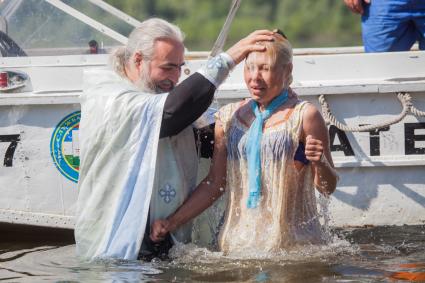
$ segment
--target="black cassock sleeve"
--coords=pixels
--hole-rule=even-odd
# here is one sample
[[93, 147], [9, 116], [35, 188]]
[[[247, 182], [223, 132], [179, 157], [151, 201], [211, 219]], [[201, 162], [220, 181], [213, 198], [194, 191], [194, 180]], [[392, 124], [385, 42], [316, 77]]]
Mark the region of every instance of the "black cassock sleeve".
[[166, 99], [164, 107], [160, 133], [160, 138], [176, 135], [177, 134], [191, 124], [205, 112], [212, 102], [216, 88], [212, 83], [199, 73], [194, 73], [172, 90]]

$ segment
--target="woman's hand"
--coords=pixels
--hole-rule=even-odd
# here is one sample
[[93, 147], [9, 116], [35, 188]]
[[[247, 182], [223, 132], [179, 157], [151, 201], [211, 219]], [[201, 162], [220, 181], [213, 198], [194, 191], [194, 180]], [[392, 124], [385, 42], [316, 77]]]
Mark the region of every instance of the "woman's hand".
[[150, 237], [150, 239], [154, 242], [159, 242], [164, 240], [166, 235], [166, 234], [170, 232], [169, 227], [170, 226], [168, 220], [158, 219], [160, 220], [155, 220], [151, 226]]
[[305, 153], [307, 159], [312, 162], [316, 162], [320, 161], [324, 150], [323, 144], [321, 140], [313, 138], [313, 136], [311, 135], [306, 136]]

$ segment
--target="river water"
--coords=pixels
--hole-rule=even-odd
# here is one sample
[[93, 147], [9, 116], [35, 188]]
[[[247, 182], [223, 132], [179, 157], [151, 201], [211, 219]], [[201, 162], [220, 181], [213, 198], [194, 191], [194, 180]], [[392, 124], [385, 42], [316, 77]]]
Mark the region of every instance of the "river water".
[[425, 226], [404, 226], [400, 227], [377, 227], [337, 230], [332, 231], [333, 239], [329, 245], [302, 248], [276, 255], [264, 255], [248, 258], [229, 257], [192, 244], [175, 246], [170, 254], [174, 259], [149, 263], [137, 261], [129, 262], [105, 262], [90, 264], [78, 262], [74, 254], [75, 248], [72, 231], [66, 230], [53, 231], [36, 228], [21, 230], [2, 229], [0, 245], [0, 281], [9, 282], [425, 282]]

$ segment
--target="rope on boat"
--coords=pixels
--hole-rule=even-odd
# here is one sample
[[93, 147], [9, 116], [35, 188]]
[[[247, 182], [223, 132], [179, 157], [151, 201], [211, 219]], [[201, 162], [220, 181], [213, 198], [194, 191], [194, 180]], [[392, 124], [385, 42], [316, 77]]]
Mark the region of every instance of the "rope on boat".
[[322, 113], [326, 123], [336, 126], [339, 129], [348, 132], [366, 132], [371, 131], [389, 126], [395, 124], [399, 122], [410, 112], [415, 115], [423, 117], [425, 116], [425, 112], [417, 110], [416, 108], [412, 106], [410, 93], [403, 93], [401, 92], [396, 95], [403, 108], [400, 114], [396, 117], [387, 121], [379, 123], [374, 125], [354, 126], [348, 126], [338, 121], [336, 117], [331, 113], [330, 107], [326, 100], [324, 95], [319, 95], [319, 100], [322, 109]]
[[412, 104], [410, 108], [411, 113], [416, 116], [419, 117], [425, 117], [425, 112], [423, 111], [418, 110], [413, 104]]
[[240, 5], [241, 1], [242, 0], [233, 0], [228, 14], [224, 24], [216, 41], [212, 49], [210, 56], [213, 57], [215, 56], [222, 51], [224, 45], [228, 34], [229, 32], [230, 26]]

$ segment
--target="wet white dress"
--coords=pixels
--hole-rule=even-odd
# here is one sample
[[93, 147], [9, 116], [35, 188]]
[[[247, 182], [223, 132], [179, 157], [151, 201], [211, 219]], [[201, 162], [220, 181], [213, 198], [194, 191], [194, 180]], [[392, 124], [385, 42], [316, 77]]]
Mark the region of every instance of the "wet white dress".
[[317, 210], [312, 171], [310, 163], [300, 170], [296, 169], [294, 162], [294, 156], [299, 144], [299, 139], [302, 128], [302, 117], [308, 103], [298, 101], [295, 107], [289, 111], [282, 122], [264, 129], [261, 147], [262, 183], [260, 205], [256, 208], [247, 208], [248, 188], [248, 173], [245, 146], [249, 127], [239, 116], [239, 108], [241, 103], [230, 104], [223, 107], [217, 115], [224, 128], [227, 150], [227, 185], [228, 201], [224, 224], [220, 233], [219, 242], [219, 248], [226, 253], [251, 253], [274, 252], [292, 247], [298, 244], [318, 243], [322, 242], [321, 230]]

